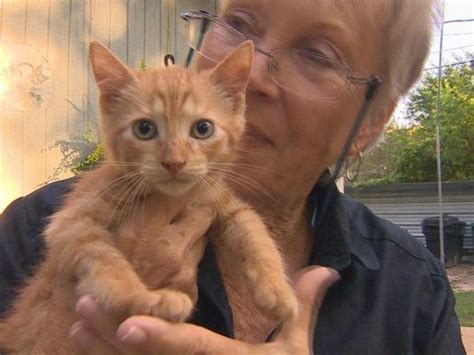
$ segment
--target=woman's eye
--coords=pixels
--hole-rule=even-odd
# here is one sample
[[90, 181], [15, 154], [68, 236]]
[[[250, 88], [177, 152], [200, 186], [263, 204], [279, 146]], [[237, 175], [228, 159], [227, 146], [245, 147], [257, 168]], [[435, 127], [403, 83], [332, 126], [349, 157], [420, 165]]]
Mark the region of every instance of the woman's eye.
[[235, 17], [233, 18], [229, 19], [227, 23], [231, 26], [240, 31], [244, 28], [245, 24], [241, 19]]
[[314, 64], [328, 66], [332, 66], [334, 65], [336, 61], [328, 56], [324, 53], [318, 50], [307, 48], [309, 49], [303, 49], [299, 51], [301, 53], [299, 53], [302, 59], [306, 62]]
[[133, 131], [136, 137], [141, 140], [149, 140], [157, 136], [158, 132], [157, 128], [153, 122], [147, 119], [141, 119], [135, 123], [133, 127]]
[[324, 63], [329, 61], [327, 57], [321, 52], [317, 50], [311, 49], [304, 49], [300, 51], [300, 54], [307, 60], [314, 62], [320, 62]]
[[237, 16], [230, 16], [224, 19], [224, 21], [229, 25], [241, 33], [248, 37], [250, 37], [252, 31], [250, 26], [248, 22], [241, 17]]
[[207, 120], [200, 120], [194, 124], [191, 130], [191, 136], [197, 139], [206, 139], [212, 136], [214, 132], [214, 124], [211, 122]]

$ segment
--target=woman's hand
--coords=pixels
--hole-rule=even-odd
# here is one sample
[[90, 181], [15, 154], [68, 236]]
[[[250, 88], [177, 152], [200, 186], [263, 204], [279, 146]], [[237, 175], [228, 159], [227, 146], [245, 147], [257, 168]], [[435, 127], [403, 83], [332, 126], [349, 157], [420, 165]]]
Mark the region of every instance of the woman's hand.
[[256, 354], [312, 354], [312, 337], [318, 312], [328, 288], [339, 279], [338, 273], [332, 269], [321, 267], [313, 267], [300, 273], [295, 285], [297, 296], [300, 303], [299, 315], [297, 319], [283, 324], [282, 329], [272, 342], [263, 344], [250, 344], [225, 337], [198, 326], [182, 323], [170, 323], [160, 319], [146, 316], [133, 316], [122, 323], [114, 334], [102, 331], [95, 326], [106, 316], [91, 299], [86, 296], [81, 298], [78, 303], [77, 310], [84, 319], [73, 325], [70, 336], [85, 350], [90, 353], [135, 354]]

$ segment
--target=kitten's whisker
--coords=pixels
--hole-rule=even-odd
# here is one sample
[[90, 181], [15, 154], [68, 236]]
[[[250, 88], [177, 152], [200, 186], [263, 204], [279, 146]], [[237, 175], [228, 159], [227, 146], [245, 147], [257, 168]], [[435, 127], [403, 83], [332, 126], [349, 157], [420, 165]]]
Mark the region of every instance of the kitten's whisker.
[[212, 167], [214, 168], [210, 168], [210, 171], [214, 171], [223, 173], [225, 178], [229, 179], [229, 181], [237, 182], [235, 181], [241, 182], [240, 186], [247, 184], [252, 187], [259, 192], [260, 192], [273, 201], [278, 202], [273, 195], [266, 190], [259, 184], [252, 179], [247, 176], [238, 173], [232, 170], [218, 168]]
[[124, 219], [124, 218], [129, 217], [131, 212], [132, 212], [132, 207], [135, 196], [135, 192], [141, 182], [141, 179], [136, 179], [131, 185], [129, 189], [124, 197], [124, 200], [120, 204], [117, 223], [119, 225], [121, 225]]
[[140, 174], [139, 172], [135, 172], [137, 173], [123, 175], [111, 181], [110, 185], [109, 185], [105, 188], [98, 191], [97, 190], [98, 195], [95, 199], [88, 203], [88, 207], [94, 204], [106, 194], [111, 190], [115, 188], [123, 183], [125, 183], [129, 180], [130, 180], [135, 176]]
[[211, 196], [211, 202], [213, 202], [218, 208], [219, 201], [217, 198], [216, 194], [215, 189], [213, 189], [211, 184], [208, 181], [205, 175], [203, 178], [198, 181], [198, 185], [202, 187], [203, 190], [204, 188], [207, 194], [208, 192]]
[[[140, 181], [141, 177], [141, 175], [136, 175], [131, 179], [129, 184], [125, 185], [121, 190], [116, 193], [114, 197], [118, 195], [119, 194], [121, 194], [121, 195], [118, 202], [116, 203], [114, 208], [109, 218], [107, 223], [107, 227], [109, 228], [114, 219], [116, 213], [119, 208], [121, 209], [122, 202], [128, 195], [130, 191], [135, 185], [137, 181]], [[122, 195], [123, 190], [124, 192]]]
[[217, 208], [217, 209], [221, 209], [224, 207], [222, 203], [221, 199], [218, 198], [218, 194], [217, 191], [220, 191], [220, 187], [215, 185], [214, 186], [211, 180], [210, 182], [211, 177], [205, 176], [198, 182], [204, 184], [207, 189], [205, 190], [211, 194], [211, 198]]
[[233, 176], [225, 173], [225, 177], [229, 182], [234, 183], [239, 186], [250, 192], [255, 196], [261, 198], [261, 196], [259, 193], [263, 194], [265, 196], [275, 203], [279, 203], [279, 201], [273, 196], [264, 189], [259, 186], [261, 185], [251, 183], [251, 182], [247, 180], [237, 176]]
[[216, 190], [221, 192], [221, 193], [229, 198], [236, 209], [239, 205], [239, 204], [235, 198], [231, 191], [227, 186], [226, 184], [219, 180], [214, 178], [209, 175], [206, 175], [206, 176], [208, 180], [211, 185], [211, 189], [216, 189]]
[[225, 204], [223, 200], [222, 201], [222, 196], [224, 196], [228, 197], [233, 205], [236, 206], [236, 202], [235, 198], [227, 186], [217, 179], [212, 178], [211, 176], [207, 176], [207, 180], [210, 188], [211, 193], [214, 195], [214, 198], [216, 202], [216, 206], [220, 209], [221, 209], [225, 208]]
[[[112, 211], [109, 216], [109, 218], [107, 222], [107, 227], [108, 229], [111, 225], [112, 221], [114, 220], [117, 209], [119, 209], [125, 194], [126, 194], [129, 188], [130, 188], [130, 184], [137, 179], [139, 177], [135, 177], [129, 181], [126, 182], [121, 188], [121, 189], [114, 194], [111, 199], [112, 205], [114, 205], [114, 207]], [[115, 200], [117, 196], [120, 196], [118, 201], [115, 201]]]
[[105, 161], [101, 162], [101, 165], [108, 166], [127, 167], [139, 167], [143, 165], [144, 164], [130, 162], [112, 161]]
[[242, 153], [250, 154], [253, 156], [258, 155], [263, 157], [264, 156], [268, 156], [270, 155], [266, 152], [262, 152], [257, 150], [251, 150], [243, 148], [238, 147], [235, 151], [239, 153], [239, 152]]
[[218, 165], [216, 166], [233, 167], [239, 167], [244, 168], [249, 170], [262, 171], [269, 172], [273, 174], [280, 174], [280, 173], [273, 169], [268, 168], [250, 164], [234, 162], [227, 163], [221, 162], [213, 162], [209, 164], [212, 166]]
[[143, 179], [141, 176], [140, 178], [136, 180], [132, 183], [123, 203], [122, 202], [121, 209], [119, 215], [118, 224], [120, 225], [125, 217], [130, 215], [131, 210], [131, 206], [132, 206], [134, 201], [136, 192], [141, 183], [142, 183]]
[[262, 193], [264, 195], [273, 201], [273, 202], [278, 203], [278, 200], [277, 200], [272, 196], [268, 194], [264, 191], [260, 191], [255, 188], [251, 188], [247, 183], [245, 180], [241, 180], [235, 177], [228, 177], [228, 181], [234, 183], [239, 186], [250, 192], [255, 196], [260, 198], [261, 196], [258, 192]]
[[142, 179], [139, 184], [134, 197], [133, 200], [133, 210], [132, 214], [133, 224], [136, 229], [136, 211], [141, 201], [143, 204], [144, 199], [144, 195], [146, 188], [146, 184], [143, 179]]

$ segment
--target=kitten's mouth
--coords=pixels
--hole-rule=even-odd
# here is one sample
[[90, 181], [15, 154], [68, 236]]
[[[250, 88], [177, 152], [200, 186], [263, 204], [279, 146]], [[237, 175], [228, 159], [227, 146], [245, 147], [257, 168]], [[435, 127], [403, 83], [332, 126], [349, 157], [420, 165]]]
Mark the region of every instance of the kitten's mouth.
[[194, 181], [188, 178], [185, 178], [177, 176], [171, 176], [169, 177], [164, 179], [159, 182], [161, 184], [167, 184], [171, 183], [182, 184], [192, 184], [193, 182]]
[[155, 183], [155, 188], [160, 191], [166, 194], [171, 195], [181, 195], [185, 193], [195, 185], [194, 181], [190, 179], [182, 178], [174, 176], [169, 177], [161, 180]]
[[274, 146], [274, 143], [256, 127], [251, 124], [252, 123], [247, 123], [245, 129], [242, 139], [244, 142], [264, 144]]

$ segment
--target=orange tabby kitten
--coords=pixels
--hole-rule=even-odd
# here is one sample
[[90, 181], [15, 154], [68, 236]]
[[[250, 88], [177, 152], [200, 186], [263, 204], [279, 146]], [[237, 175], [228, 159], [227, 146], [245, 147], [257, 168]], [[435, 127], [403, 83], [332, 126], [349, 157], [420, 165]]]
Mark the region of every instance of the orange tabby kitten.
[[244, 127], [245, 93], [252, 65], [253, 45], [247, 41], [211, 71], [196, 72], [176, 67], [146, 71], [136, 71], [129, 68], [98, 42], [90, 44], [90, 59], [100, 93], [102, 143], [108, 159], [96, 169], [82, 175], [60, 210], [54, 215], [45, 231], [48, 252], [36, 275], [23, 291], [5, 322], [0, 324], [0, 348], [7, 352], [45, 354], [71, 354], [82, 353], [67, 337], [70, 327], [78, 318], [73, 309], [80, 295], [89, 294], [104, 308], [117, 316], [117, 322], [135, 314], [147, 314], [182, 322], [189, 316], [195, 301], [195, 294], [179, 286], [179, 282], [163, 284], [163, 275], [178, 272], [159, 263], [161, 255], [166, 255], [174, 241], [160, 235], [160, 229], [190, 206], [207, 205], [218, 211], [213, 229], [218, 231], [211, 240], [219, 258], [230, 259], [246, 277], [256, 303], [266, 313], [279, 319], [294, 317], [297, 309], [296, 299], [286, 280], [281, 258], [259, 217], [245, 204], [230, 194], [225, 185], [219, 164], [228, 164], [234, 159]]

